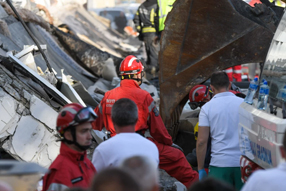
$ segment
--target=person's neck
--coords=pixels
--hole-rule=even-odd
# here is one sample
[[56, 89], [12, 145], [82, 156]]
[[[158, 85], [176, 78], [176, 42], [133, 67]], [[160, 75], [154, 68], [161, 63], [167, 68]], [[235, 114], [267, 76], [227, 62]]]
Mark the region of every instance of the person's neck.
[[83, 154], [85, 152], [83, 151], [74, 144], [69, 144], [65, 143], [64, 144], [68, 146], [66, 147], [68, 147], [73, 150], [74, 150]]
[[135, 133], [135, 126], [131, 125], [123, 127], [118, 127], [116, 128], [116, 132], [117, 134], [122, 133]]
[[215, 94], [224, 93], [224, 92], [228, 92], [228, 89], [223, 88], [218, 90], [216, 88], [215, 93]]

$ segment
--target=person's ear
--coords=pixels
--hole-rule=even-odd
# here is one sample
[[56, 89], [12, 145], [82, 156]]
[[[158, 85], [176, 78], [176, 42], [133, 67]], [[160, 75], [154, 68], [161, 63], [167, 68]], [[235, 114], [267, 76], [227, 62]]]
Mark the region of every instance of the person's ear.
[[286, 159], [286, 154], [284, 146], [281, 146], [279, 147], [282, 158]]
[[73, 138], [70, 130], [66, 130], [68, 131], [65, 131], [63, 137], [64, 135], [64, 138], [68, 140], [73, 141]]

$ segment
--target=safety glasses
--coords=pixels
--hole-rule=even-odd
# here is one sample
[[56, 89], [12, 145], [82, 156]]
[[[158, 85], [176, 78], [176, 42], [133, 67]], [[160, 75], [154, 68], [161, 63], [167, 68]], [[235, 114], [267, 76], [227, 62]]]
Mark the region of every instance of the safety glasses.
[[189, 105], [192, 110], [194, 110], [199, 107], [201, 108], [206, 102], [189, 102]]
[[86, 107], [82, 109], [75, 115], [74, 120], [74, 122], [79, 124], [82, 123], [89, 121], [94, 121], [97, 117], [96, 113], [95, 113], [91, 107]]

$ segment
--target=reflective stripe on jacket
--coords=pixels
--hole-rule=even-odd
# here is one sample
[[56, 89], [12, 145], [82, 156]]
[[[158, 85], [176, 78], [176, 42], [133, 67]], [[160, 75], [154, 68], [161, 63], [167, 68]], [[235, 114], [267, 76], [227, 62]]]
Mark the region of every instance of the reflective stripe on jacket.
[[285, 3], [283, 1], [279, 0], [269, 0], [269, 2], [274, 3], [275, 3], [276, 6], [285, 8]]
[[146, 1], [140, 5], [135, 15], [133, 20], [136, 28], [137, 32], [142, 33], [150, 33], [150, 32], [154, 33], [156, 32], [156, 28], [158, 28], [158, 17], [157, 13], [158, 11], [158, 7], [157, 0], [148, 0], [150, 1]]

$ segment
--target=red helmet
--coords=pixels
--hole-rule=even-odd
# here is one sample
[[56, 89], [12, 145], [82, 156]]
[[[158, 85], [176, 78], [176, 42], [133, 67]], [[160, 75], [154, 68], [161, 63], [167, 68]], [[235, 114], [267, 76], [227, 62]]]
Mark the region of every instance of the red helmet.
[[75, 126], [85, 122], [90, 122], [94, 121], [97, 117], [97, 116], [91, 107], [84, 107], [81, 105], [77, 103], [72, 103], [64, 106], [59, 113], [57, 119], [57, 131], [61, 134], [63, 134], [66, 129], [72, 126]]
[[191, 90], [189, 94], [189, 98], [190, 102], [201, 102], [206, 99], [210, 99], [209, 88], [208, 86], [202, 85], [198, 85], [194, 86]]
[[140, 60], [138, 59], [134, 56], [133, 55], [129, 55], [121, 62], [119, 70], [121, 75], [138, 74], [142, 72], [144, 68]]

